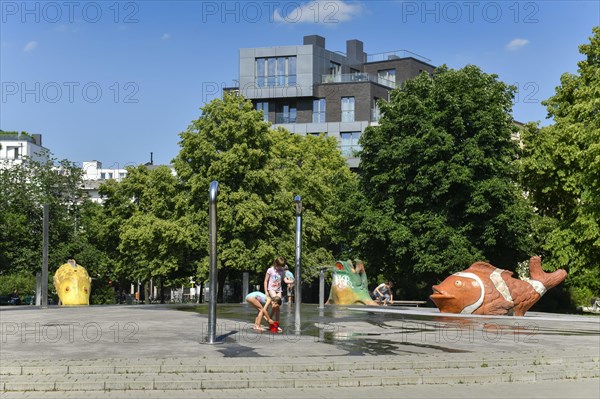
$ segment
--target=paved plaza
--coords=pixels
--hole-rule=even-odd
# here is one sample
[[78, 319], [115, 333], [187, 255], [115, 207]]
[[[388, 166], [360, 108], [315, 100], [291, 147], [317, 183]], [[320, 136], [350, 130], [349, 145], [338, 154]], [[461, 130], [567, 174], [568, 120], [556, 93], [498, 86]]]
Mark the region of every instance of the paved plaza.
[[0, 386], [3, 398], [134, 397], [290, 397], [337, 398], [374, 396], [446, 398], [461, 397], [565, 397], [600, 398], [600, 318], [596, 316], [570, 315], [529, 312], [524, 318], [440, 314], [435, 308], [383, 307], [302, 306], [300, 332], [294, 327], [294, 308], [283, 304], [281, 315], [282, 334], [258, 333], [251, 329], [255, 311], [246, 304], [219, 304], [217, 308], [216, 343], [207, 343], [207, 306], [178, 305], [100, 306], [38, 309], [34, 307], [0, 307]]

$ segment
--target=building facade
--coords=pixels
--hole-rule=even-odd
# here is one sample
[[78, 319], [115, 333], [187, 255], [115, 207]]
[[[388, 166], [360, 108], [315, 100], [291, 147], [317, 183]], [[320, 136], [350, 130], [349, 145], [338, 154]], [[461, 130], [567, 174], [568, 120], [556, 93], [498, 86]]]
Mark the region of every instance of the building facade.
[[364, 52], [363, 43], [358, 40], [347, 40], [346, 45], [346, 54], [325, 49], [325, 38], [317, 35], [304, 36], [303, 45], [239, 49], [239, 87], [228, 89], [238, 91], [245, 97], [251, 100], [256, 109], [263, 111], [265, 121], [271, 122], [274, 127], [281, 126], [293, 133], [308, 135], [324, 134], [338, 139], [341, 152], [347, 158], [349, 167], [358, 167], [359, 161], [355, 153], [360, 150], [358, 141], [366, 127], [377, 124], [379, 119], [378, 101], [388, 101], [390, 91], [406, 80], [416, 77], [421, 72], [432, 73], [435, 67], [429, 64], [429, 60], [405, 50], [369, 55]]
[[83, 189], [92, 202], [103, 203], [104, 200], [99, 193], [100, 185], [104, 183], [107, 180], [115, 180], [119, 182], [123, 180], [127, 175], [127, 170], [124, 168], [104, 168], [101, 162], [95, 160], [91, 161], [84, 161], [82, 165], [83, 175], [82, 177], [83, 181]]
[[27, 158], [40, 163], [44, 163], [49, 161], [49, 150], [42, 146], [42, 134], [30, 134], [23, 132], [8, 132], [0, 131], [0, 167], [10, 167], [20, 163]]

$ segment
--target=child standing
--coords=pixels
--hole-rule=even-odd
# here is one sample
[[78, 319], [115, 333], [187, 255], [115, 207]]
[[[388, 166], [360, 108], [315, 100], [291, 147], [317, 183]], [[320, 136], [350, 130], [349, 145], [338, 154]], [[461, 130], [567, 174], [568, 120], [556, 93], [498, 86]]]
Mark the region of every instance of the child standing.
[[284, 281], [287, 285], [287, 300], [289, 305], [291, 305], [294, 301], [294, 287], [295, 279], [293, 274], [289, 269], [288, 265], [286, 264], [284, 268], [285, 274]]
[[[271, 299], [277, 298], [281, 301], [282, 296], [283, 284], [285, 276], [285, 272], [284, 268], [286, 261], [283, 256], [280, 256], [275, 259], [271, 267], [267, 270], [264, 281], [264, 289], [267, 297]], [[272, 319], [275, 315], [275, 320], [279, 321], [280, 313], [279, 307], [272, 307], [270, 314]]]
[[264, 286], [265, 292], [268, 296], [272, 298], [277, 297], [282, 297], [283, 283], [285, 276], [285, 272], [284, 268], [286, 261], [284, 257], [281, 256], [275, 259], [271, 267], [267, 270], [264, 281]]

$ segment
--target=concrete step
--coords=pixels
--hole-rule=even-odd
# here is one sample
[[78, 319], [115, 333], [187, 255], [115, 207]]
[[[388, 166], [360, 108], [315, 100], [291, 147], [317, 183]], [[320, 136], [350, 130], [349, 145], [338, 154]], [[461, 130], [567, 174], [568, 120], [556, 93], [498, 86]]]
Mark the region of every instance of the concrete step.
[[[379, 362], [370, 362], [373, 368], [367, 369], [351, 369], [348, 363], [340, 363], [331, 368], [325, 368], [326, 364], [317, 365], [301, 364], [274, 364], [279, 369], [249, 370], [249, 364], [242, 365], [224, 364], [187, 369], [190, 365], [168, 365], [160, 364], [141, 366], [137, 365], [103, 366], [64, 365], [37, 370], [32, 366], [22, 366], [20, 370], [33, 373], [9, 374], [0, 374], [0, 390], [4, 392], [45, 391], [92, 391], [171, 390], [280, 388], [318, 388], [381, 386], [416, 384], [452, 384], [529, 382], [571, 379], [600, 378], [600, 362], [596, 356], [583, 357], [577, 357], [535, 359], [527, 358], [490, 360], [483, 362], [457, 365], [450, 362], [399, 362], [391, 364], [386, 361], [386, 368]], [[377, 363], [382, 368], [374, 368]]]
[[458, 356], [439, 358], [417, 358], [410, 360], [400, 357], [367, 358], [363, 357], [325, 358], [311, 359], [310, 363], [301, 358], [296, 362], [260, 362], [256, 359], [223, 359], [207, 361], [202, 359], [120, 359], [116, 360], [106, 359], [99, 361], [63, 361], [49, 365], [47, 361], [28, 362], [11, 366], [0, 366], [0, 376], [9, 375], [97, 374], [167, 373], [235, 373], [283, 371], [288, 372], [362, 370], [393, 370], [496, 367], [502, 366], [575, 364], [600, 362], [600, 356], [594, 355], [534, 356], [480, 356], [471, 359]]

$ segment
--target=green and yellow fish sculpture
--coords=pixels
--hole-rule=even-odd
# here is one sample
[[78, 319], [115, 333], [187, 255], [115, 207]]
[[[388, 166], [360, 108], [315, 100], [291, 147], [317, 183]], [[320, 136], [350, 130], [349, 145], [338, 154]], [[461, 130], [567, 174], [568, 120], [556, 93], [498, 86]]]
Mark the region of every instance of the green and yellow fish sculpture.
[[377, 303], [371, 299], [367, 285], [367, 279], [365, 271], [358, 273], [353, 267], [351, 261], [337, 261], [332, 273], [332, 283], [328, 304], [345, 305], [354, 305], [358, 304], [369, 305], [377, 305]]
[[71, 259], [66, 263], [60, 266], [53, 277], [53, 282], [61, 303], [64, 306], [89, 305], [89, 299], [91, 291], [91, 279], [86, 269], [82, 266], [77, 264], [75, 260]]

